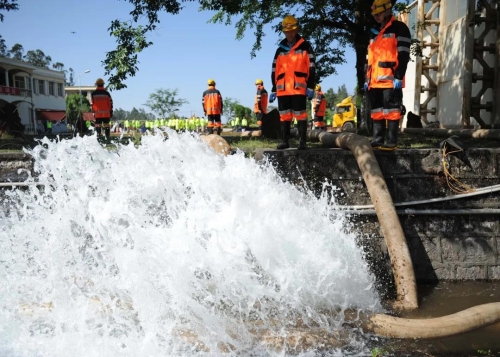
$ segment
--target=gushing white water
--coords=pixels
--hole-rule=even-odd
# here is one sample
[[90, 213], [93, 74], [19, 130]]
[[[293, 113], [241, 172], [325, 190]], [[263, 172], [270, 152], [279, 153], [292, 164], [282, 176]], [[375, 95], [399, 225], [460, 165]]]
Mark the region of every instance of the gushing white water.
[[319, 199], [281, 181], [270, 166], [257, 164], [240, 154], [224, 157], [217, 155], [200, 140], [188, 134], [178, 135], [169, 131], [168, 141], [161, 134], [143, 137], [141, 147], [120, 146], [116, 152], [105, 150], [92, 136], [54, 143], [46, 140], [32, 151], [39, 180], [45, 187], [9, 191], [6, 209], [0, 216], [0, 356], [90, 357], [94, 356], [247, 355], [261, 356], [282, 355], [294, 346], [271, 347], [262, 343], [259, 332], [285, 337], [288, 328], [301, 319], [305, 326], [317, 326], [328, 331], [342, 329], [343, 315], [331, 316], [330, 310], [352, 308], [379, 310], [380, 305], [365, 262], [352, 234], [342, 232], [345, 222], [336, 214], [334, 204], [325, 197]]

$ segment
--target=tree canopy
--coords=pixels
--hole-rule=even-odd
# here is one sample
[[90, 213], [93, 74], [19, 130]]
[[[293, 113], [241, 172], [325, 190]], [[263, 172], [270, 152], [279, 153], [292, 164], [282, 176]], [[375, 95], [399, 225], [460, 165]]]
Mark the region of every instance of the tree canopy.
[[[113, 21], [109, 29], [111, 35], [116, 37], [117, 43], [116, 50], [108, 52], [104, 63], [110, 89], [118, 89], [126, 87], [125, 81], [127, 77], [135, 75], [138, 69], [138, 53], [153, 44], [146, 37], [148, 33], [155, 30], [160, 21], [158, 15], [162, 11], [175, 15], [181, 11], [185, 2], [197, 2], [201, 11], [216, 11], [210, 22], [236, 26], [236, 39], [241, 39], [247, 30], [252, 29], [255, 36], [255, 42], [250, 52], [251, 56], [256, 56], [257, 51], [261, 49], [262, 39], [269, 27], [275, 32], [281, 31], [281, 19], [288, 14], [294, 14], [299, 20], [301, 34], [313, 43], [317, 59], [317, 81], [335, 73], [335, 66], [344, 62], [344, 51], [347, 46], [351, 46], [356, 52], [356, 74], [358, 83], [364, 82], [364, 67], [369, 36], [368, 29], [374, 22], [370, 10], [373, 0], [316, 0], [312, 1], [294, 0], [126, 0], [135, 7], [130, 13], [131, 21], [125, 22], [117, 20]], [[140, 19], [148, 24], [135, 26]]]
[[68, 122], [75, 123], [82, 113], [91, 111], [90, 104], [86, 96], [81, 95], [78, 93], [77, 93], [66, 96], [66, 114]]
[[162, 118], [166, 118], [168, 113], [170, 114], [178, 110], [183, 104], [187, 104], [189, 102], [186, 100], [178, 97], [178, 89], [172, 89], [174, 90], [159, 88], [154, 93], [150, 93], [148, 101], [144, 105], [151, 109], [155, 113]]

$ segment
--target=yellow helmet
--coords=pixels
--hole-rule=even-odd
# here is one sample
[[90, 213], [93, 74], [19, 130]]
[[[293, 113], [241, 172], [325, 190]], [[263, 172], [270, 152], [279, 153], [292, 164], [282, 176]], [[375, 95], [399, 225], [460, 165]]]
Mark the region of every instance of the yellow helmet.
[[98, 78], [95, 83], [96, 86], [103, 86], [104, 84], [104, 80], [102, 78]]
[[210, 85], [215, 85], [215, 81], [213, 79], [209, 79], [207, 82], [207, 83], [210, 87]]
[[258, 79], [255, 81], [255, 85], [263, 85], [263, 80], [262, 79]]
[[298, 20], [292, 15], [288, 15], [283, 19], [282, 24], [282, 31], [285, 32], [294, 30], [298, 28]]
[[316, 84], [315, 89], [315, 91], [321, 91], [321, 85], [320, 84]]
[[392, 5], [391, 0], [374, 0], [373, 5], [372, 3], [371, 10], [372, 10], [371, 14], [374, 15], [381, 13], [388, 9], [392, 8]]

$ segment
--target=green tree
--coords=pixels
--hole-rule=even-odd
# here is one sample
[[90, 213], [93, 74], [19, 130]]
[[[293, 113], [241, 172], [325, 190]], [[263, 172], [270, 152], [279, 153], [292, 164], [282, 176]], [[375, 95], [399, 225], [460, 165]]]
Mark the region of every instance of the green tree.
[[252, 110], [249, 108], [239, 104], [235, 104], [234, 107], [234, 116], [241, 118], [248, 117], [246, 118], [250, 119], [252, 114]]
[[77, 119], [81, 117], [82, 113], [91, 111], [91, 107], [89, 102], [86, 96], [81, 95], [78, 93], [77, 93], [66, 96], [66, 113], [67, 119], [69, 123], [76, 123]]
[[[356, 73], [358, 82], [364, 83], [364, 67], [369, 39], [369, 27], [375, 24], [370, 10], [373, 0], [316, 0], [312, 1], [292, 0], [190, 0], [198, 2], [201, 11], [216, 11], [211, 22], [231, 25], [235, 19], [236, 39], [242, 39], [247, 29], [251, 29], [257, 38], [251, 50], [252, 57], [260, 50], [262, 38], [267, 34], [263, 31], [270, 25], [276, 33], [280, 32], [281, 19], [291, 12], [297, 15], [301, 25], [301, 33], [312, 42], [316, 52], [318, 81], [335, 72], [335, 66], [344, 62], [344, 48], [349, 45], [356, 51]], [[160, 21], [158, 15], [160, 11], [176, 15], [182, 8], [183, 0], [128, 0], [134, 7], [130, 13], [132, 17], [130, 22], [113, 21], [108, 31], [117, 39], [117, 49], [108, 53], [104, 62], [110, 86], [114, 88], [123, 88], [125, 79], [136, 74], [138, 67], [137, 54], [153, 43], [146, 41], [146, 33], [155, 30]], [[147, 24], [135, 27], [139, 20]]]
[[160, 88], [153, 93], [149, 94], [149, 99], [144, 105], [151, 109], [155, 113], [162, 118], [166, 118], [168, 114], [174, 112], [180, 108], [183, 104], [187, 104], [189, 102], [186, 100], [178, 97], [178, 90], [176, 89], [173, 90]]
[[324, 94], [327, 106], [327, 108], [334, 108], [336, 103], [337, 96], [334, 91], [333, 88], [329, 88]]
[[9, 52], [8, 54], [6, 43], [5, 45], [5, 40], [0, 34], [0, 57], [9, 57]]
[[39, 67], [48, 68], [49, 68], [49, 66], [52, 61], [51, 57], [47, 55], [45, 55], [43, 51], [39, 49], [35, 50], [29, 50], [23, 58], [29, 63]]
[[[18, 8], [17, 0], [0, 0], [0, 11], [15, 11], [19, 9]], [[1, 12], [0, 13], [0, 22], [3, 22], [4, 16], [5, 15]]]
[[12, 58], [19, 60], [21, 60], [23, 59], [24, 49], [22, 45], [18, 43], [16, 43], [16, 44], [12, 46], [12, 48], [8, 51]]
[[236, 99], [229, 97], [225, 97], [227, 98], [223, 98], [223, 113], [222, 113], [228, 120], [234, 116], [235, 114], [235, 106], [239, 105], [239, 103]]
[[347, 89], [344, 83], [338, 89], [337, 93], [336, 104], [340, 103], [340, 102], [349, 96]]
[[113, 119], [116, 120], [124, 120], [129, 116], [130, 112], [120, 108], [116, 108], [118, 109], [114, 109], [113, 114]]
[[69, 78], [70, 79], [66, 80], [66, 86], [73, 86], [75, 85], [74, 78], [74, 70], [71, 68], [70, 67], [68, 71], [69, 73]]
[[64, 64], [60, 62], [57, 62], [52, 64], [52, 67], [54, 70], [63, 72], [65, 71], [64, 68]]

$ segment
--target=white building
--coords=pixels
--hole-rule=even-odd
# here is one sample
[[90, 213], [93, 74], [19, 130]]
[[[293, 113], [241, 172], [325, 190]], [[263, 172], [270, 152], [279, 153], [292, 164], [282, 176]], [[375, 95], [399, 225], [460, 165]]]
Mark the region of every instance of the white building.
[[422, 57], [412, 56], [413, 61], [409, 63], [405, 78], [406, 84], [403, 93], [403, 101], [407, 110], [419, 115], [422, 119], [424, 126], [430, 122], [439, 122], [439, 127], [449, 129], [500, 128], [500, 14], [493, 0], [483, 0], [484, 8], [478, 13], [475, 0], [416, 0], [409, 5], [409, 12], [399, 16], [408, 24], [413, 38], [420, 40], [423, 45]]
[[25, 133], [36, 133], [38, 129], [43, 131], [45, 122], [48, 120], [55, 122], [64, 121], [66, 116], [65, 91], [65, 77], [63, 72], [43, 68], [35, 66], [23, 61], [9, 58], [0, 57], [0, 116], [2, 108], [6, 108], [9, 103], [15, 105], [22, 123], [25, 127]]
[[96, 86], [92, 86], [69, 86], [65, 87], [65, 92], [67, 97], [68, 96], [73, 94], [77, 94], [81, 93], [81, 95], [87, 98], [90, 103], [91, 101], [91, 93], [96, 90]]

